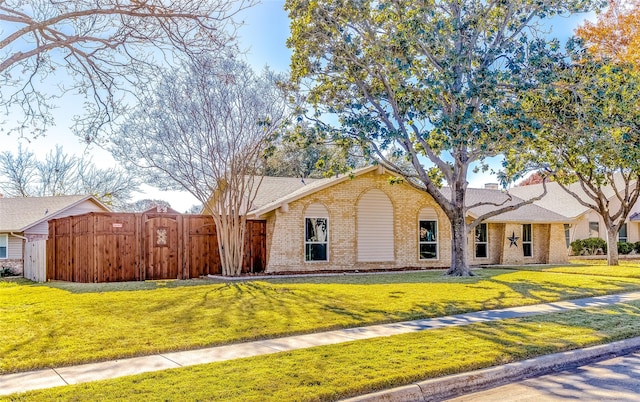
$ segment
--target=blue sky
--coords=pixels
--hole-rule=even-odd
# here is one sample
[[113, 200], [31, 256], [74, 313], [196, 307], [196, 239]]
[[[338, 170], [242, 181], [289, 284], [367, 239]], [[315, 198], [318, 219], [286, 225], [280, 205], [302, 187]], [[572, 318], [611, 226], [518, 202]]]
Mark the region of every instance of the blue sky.
[[[291, 52], [286, 47], [286, 40], [289, 35], [289, 23], [287, 15], [283, 8], [284, 0], [264, 0], [259, 4], [243, 12], [238, 18], [245, 22], [238, 32], [238, 38], [248, 60], [256, 69], [260, 69], [267, 65], [274, 70], [281, 72], [288, 71]], [[68, 131], [70, 114], [61, 104], [56, 117], [56, 126], [51, 129], [46, 137], [33, 140], [29, 144], [23, 141], [23, 145], [27, 147], [39, 157], [43, 158], [45, 154], [57, 144], [62, 145], [65, 152], [79, 155], [86, 153], [91, 156], [97, 165], [107, 167], [116, 165], [109, 153], [94, 146], [89, 148], [82, 144]], [[184, 192], [160, 192], [153, 188], [144, 186], [145, 194], [139, 194], [134, 198], [159, 198], [170, 202], [173, 208], [182, 211], [197, 203], [195, 198]], [[587, 16], [583, 14], [570, 17], [557, 17], [550, 22], [554, 36], [564, 40], [571, 35], [573, 31]], [[471, 176], [469, 181], [472, 187], [481, 187], [484, 183], [495, 182], [495, 178], [481, 174]], [[1, 150], [9, 149], [16, 150], [19, 140], [14, 136], [2, 141]], [[492, 165], [499, 163], [500, 158], [494, 158]]]

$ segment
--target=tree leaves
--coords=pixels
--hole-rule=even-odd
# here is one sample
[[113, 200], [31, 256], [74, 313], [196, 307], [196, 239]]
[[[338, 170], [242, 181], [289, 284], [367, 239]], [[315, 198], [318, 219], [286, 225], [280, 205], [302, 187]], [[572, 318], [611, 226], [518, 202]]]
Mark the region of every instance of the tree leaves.
[[[332, 131], [365, 147], [364, 153], [397, 174], [416, 177], [416, 187], [427, 191], [443, 209], [451, 221], [464, 224], [467, 175], [471, 166], [487, 158], [522, 146], [533, 133], [529, 126], [535, 124], [522, 110], [517, 93], [545, 79], [544, 73], [560, 59], [558, 43], [535, 38], [539, 20], [548, 16], [590, 6], [592, 2], [579, 0], [542, 2], [536, 1], [381, 0], [376, 2], [353, 0], [290, 0], [284, 3], [291, 20], [291, 36], [286, 44], [292, 49], [292, 82], [308, 92], [308, 101], [315, 110], [314, 119], [330, 114], [341, 124], [332, 127]], [[431, 167], [439, 168], [445, 181], [453, 190], [451, 200], [444, 197], [429, 173]], [[396, 161], [411, 161], [410, 167]], [[454, 239], [454, 243], [462, 242], [467, 239]], [[399, 149], [404, 154], [398, 159]]]

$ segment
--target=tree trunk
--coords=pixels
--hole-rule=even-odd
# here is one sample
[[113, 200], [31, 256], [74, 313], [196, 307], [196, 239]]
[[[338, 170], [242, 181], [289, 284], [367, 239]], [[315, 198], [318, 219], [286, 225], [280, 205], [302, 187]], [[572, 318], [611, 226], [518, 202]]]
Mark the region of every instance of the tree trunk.
[[474, 276], [470, 269], [468, 262], [467, 231], [464, 214], [457, 214], [451, 219], [452, 231], [452, 243], [451, 248], [452, 252], [451, 259], [451, 266], [446, 274], [452, 276]]
[[608, 265], [613, 266], [619, 266], [619, 255], [617, 245], [617, 238], [618, 234], [616, 230], [607, 229], [607, 259]]
[[245, 223], [244, 219], [227, 216], [221, 218], [219, 225], [217, 222], [216, 226], [222, 275], [225, 276], [238, 276], [242, 274], [242, 269], [244, 250], [244, 243]]

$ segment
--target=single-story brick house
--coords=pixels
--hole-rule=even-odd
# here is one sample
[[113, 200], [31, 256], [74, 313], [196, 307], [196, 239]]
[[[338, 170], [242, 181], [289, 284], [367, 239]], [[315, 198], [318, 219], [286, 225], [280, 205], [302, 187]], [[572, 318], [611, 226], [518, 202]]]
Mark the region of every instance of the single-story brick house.
[[[390, 175], [382, 167], [370, 166], [345, 175], [316, 180], [272, 177], [265, 177], [248, 213], [248, 218], [265, 220], [267, 229], [267, 272], [342, 271], [419, 268], [442, 268], [450, 266], [451, 227], [444, 213], [430, 195], [405, 183], [389, 184]], [[496, 264], [565, 263], [567, 258], [563, 225], [572, 223], [571, 219], [531, 203], [514, 211], [488, 219], [480, 225], [469, 239], [469, 260], [472, 265]], [[473, 205], [479, 200], [498, 203], [522, 201], [516, 198], [508, 202], [506, 193], [496, 189], [468, 189], [468, 205]], [[491, 205], [469, 210], [470, 219], [484, 213]]]
[[76, 196], [0, 198], [0, 266], [9, 268], [16, 274], [22, 274], [31, 279], [31, 272], [44, 272], [43, 269], [32, 268], [32, 264], [39, 265], [43, 268], [45, 263], [44, 248], [48, 233], [48, 221], [52, 219], [81, 214], [88, 212], [105, 212], [110, 210], [93, 196], [74, 195]]
[[[572, 221], [565, 224], [565, 240], [567, 248], [574, 240], [598, 237], [606, 240], [607, 236], [606, 227], [601, 216], [591, 209], [583, 205], [555, 182], [547, 183], [548, 194], [534, 203], [545, 209], [564, 216]], [[640, 241], [640, 203], [636, 203], [632, 208], [625, 222], [619, 230], [618, 241], [634, 243]], [[510, 190], [512, 194], [524, 199], [529, 199], [542, 190], [542, 184], [536, 184], [527, 186], [517, 187]], [[610, 185], [603, 189], [611, 211], [617, 211], [621, 203]], [[591, 203], [578, 182], [568, 186], [570, 190]], [[617, 188], [623, 188], [623, 183], [618, 183]]]

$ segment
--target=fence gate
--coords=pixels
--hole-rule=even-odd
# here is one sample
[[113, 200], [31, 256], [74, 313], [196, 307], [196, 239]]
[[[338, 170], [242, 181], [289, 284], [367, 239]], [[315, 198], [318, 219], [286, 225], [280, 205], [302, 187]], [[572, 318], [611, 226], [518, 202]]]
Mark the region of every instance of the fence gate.
[[182, 217], [178, 215], [169, 216], [165, 214], [161, 216], [147, 215], [143, 215], [143, 245], [145, 277], [146, 280], [166, 279], [182, 279], [182, 260], [181, 256], [182, 242]]
[[35, 240], [33, 241], [27, 241], [25, 244], [24, 263], [23, 272], [24, 277], [33, 281], [40, 282], [46, 282], [46, 261], [47, 257], [46, 252], [46, 240]]

